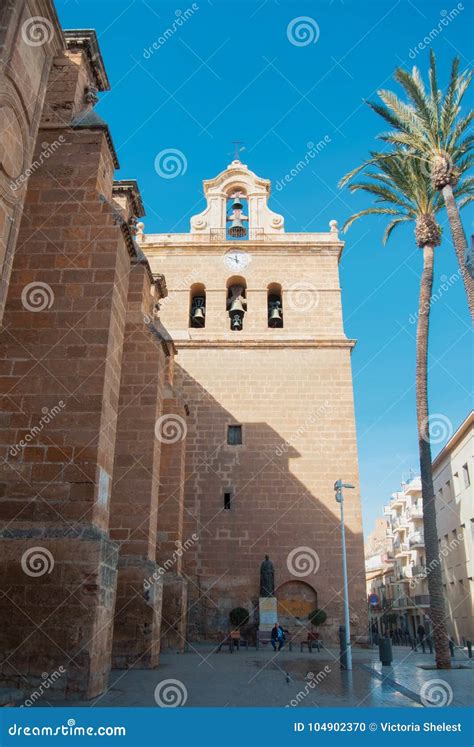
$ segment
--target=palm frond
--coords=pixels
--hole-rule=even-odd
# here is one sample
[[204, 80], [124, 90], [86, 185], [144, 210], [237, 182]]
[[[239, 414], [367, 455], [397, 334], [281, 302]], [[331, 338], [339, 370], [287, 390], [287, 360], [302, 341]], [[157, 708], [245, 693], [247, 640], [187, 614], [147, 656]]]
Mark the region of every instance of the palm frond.
[[389, 223], [385, 229], [382, 240], [382, 243], [385, 245], [396, 227], [405, 222], [409, 222], [413, 219], [407, 216], [405, 217], [400, 217], [396, 218]]
[[345, 222], [341, 230], [345, 233], [355, 221], [367, 215], [391, 215], [398, 216], [398, 211], [387, 207], [381, 208], [372, 207], [360, 211], [354, 214], [349, 218]]

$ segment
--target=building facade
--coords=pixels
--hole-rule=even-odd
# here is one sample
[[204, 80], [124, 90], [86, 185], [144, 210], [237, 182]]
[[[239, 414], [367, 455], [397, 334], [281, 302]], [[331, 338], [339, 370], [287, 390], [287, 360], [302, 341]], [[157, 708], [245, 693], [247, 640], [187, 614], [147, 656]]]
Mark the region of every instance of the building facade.
[[439, 544], [446, 604], [448, 631], [457, 645], [464, 645], [466, 640], [474, 642], [474, 492], [472, 483], [474, 464], [474, 413], [471, 412], [449, 440], [433, 462], [433, 471]]
[[387, 577], [390, 587], [391, 611], [397, 615], [396, 627], [406, 630], [412, 636], [416, 636], [416, 630], [420, 624], [429, 632], [429, 597], [427, 579], [426, 558], [424, 546], [422, 498], [421, 494], [421, 481], [418, 476], [403, 484], [401, 489], [393, 494], [390, 503], [383, 508], [389, 522], [388, 532], [393, 541], [393, 556], [394, 560], [392, 573]]
[[394, 558], [393, 551], [393, 538], [387, 519], [382, 517], [376, 517], [373, 531], [367, 537], [365, 544], [365, 562], [366, 588], [370, 631], [373, 639], [375, 633], [384, 633], [387, 626], [387, 615], [391, 613], [393, 601], [390, 579], [393, 575]]
[[[34, 690], [48, 673], [61, 672], [48, 691], [49, 697], [90, 699], [106, 689], [111, 667], [157, 668], [163, 646], [183, 650], [187, 640], [214, 638], [229, 625], [229, 610], [238, 605], [257, 610], [260, 563], [268, 553], [275, 567], [279, 616], [289, 628], [306, 630], [308, 613], [317, 606], [327, 610], [326, 641], [335, 643], [340, 622], [342, 578], [339, 512], [332, 485], [340, 476], [357, 486], [346, 497], [346, 533], [354, 636], [367, 632], [362, 537], [350, 355], [354, 343], [343, 332], [338, 267], [342, 246], [334, 221], [328, 233], [285, 233], [283, 218], [268, 209], [269, 185], [237, 161], [204, 187], [209, 207], [193, 219], [190, 234], [147, 236], [138, 222], [144, 211], [136, 180], [114, 180], [118, 160], [109, 126], [93, 111], [99, 93], [110, 87], [94, 30], [61, 30], [51, 2], [14, 0], [1, 8], [1, 78], [6, 146], [0, 153], [3, 234], [2, 283], [3, 324], [0, 331], [1, 458], [0, 509], [0, 677], [2, 685]], [[228, 200], [232, 195], [233, 218], [227, 222]], [[239, 244], [246, 223], [248, 240]]]
[[[343, 328], [338, 264], [343, 247], [334, 220], [328, 233], [285, 233], [283, 217], [269, 210], [270, 182], [256, 175], [239, 161], [233, 161], [221, 174], [203, 183], [207, 207], [192, 219], [189, 234], [145, 234], [139, 225], [139, 244], [154, 271], [166, 276], [168, 296], [160, 306], [160, 318], [175, 343], [174, 386], [189, 412], [180, 430], [186, 429], [183, 510], [183, 541], [198, 533], [200, 539], [183, 556], [183, 569], [189, 580], [190, 628], [194, 635], [207, 637], [227, 628], [230, 608], [242, 606], [254, 612], [258, 608], [259, 566], [267, 553], [275, 566], [279, 619], [288, 627], [307, 626], [307, 613], [319, 605], [329, 614], [324, 636], [335, 643], [342, 616], [341, 599], [342, 580], [339, 509], [332, 486], [339, 475], [358, 486], [358, 472], [350, 355], [354, 342], [346, 338]], [[347, 492], [345, 512], [354, 633], [366, 633], [366, 622], [361, 515], [358, 490]]]

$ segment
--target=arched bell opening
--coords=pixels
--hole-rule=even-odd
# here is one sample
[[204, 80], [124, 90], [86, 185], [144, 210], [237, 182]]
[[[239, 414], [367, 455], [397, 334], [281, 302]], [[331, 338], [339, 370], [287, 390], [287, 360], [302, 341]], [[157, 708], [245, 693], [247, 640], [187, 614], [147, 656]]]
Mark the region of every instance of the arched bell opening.
[[247, 205], [247, 201], [243, 192], [238, 188], [231, 192], [227, 199], [227, 209], [226, 222], [227, 224], [226, 239], [235, 240], [243, 240], [248, 239], [248, 232], [247, 228], [248, 220], [248, 215], [245, 214]]
[[244, 278], [238, 276], [234, 276], [227, 281], [227, 309], [230, 320], [230, 329], [233, 331], [241, 331], [243, 328], [243, 321], [245, 313], [247, 309], [246, 292], [246, 282]]
[[283, 313], [282, 290], [281, 285], [277, 283], [273, 283], [268, 286], [267, 293], [267, 309], [268, 327], [273, 328], [283, 328]]
[[193, 328], [205, 328], [206, 303], [206, 296], [205, 285], [198, 283], [191, 285], [190, 296], [189, 326]]

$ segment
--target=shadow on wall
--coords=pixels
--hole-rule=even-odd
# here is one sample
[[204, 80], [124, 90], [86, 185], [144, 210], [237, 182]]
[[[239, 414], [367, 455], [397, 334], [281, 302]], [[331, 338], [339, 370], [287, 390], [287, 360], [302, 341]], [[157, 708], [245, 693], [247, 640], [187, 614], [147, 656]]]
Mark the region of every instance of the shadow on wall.
[[[195, 534], [200, 538], [183, 553], [183, 573], [188, 582], [188, 640], [215, 639], [218, 633], [229, 629], [229, 610], [240, 605], [251, 611], [251, 620], [257, 621], [260, 564], [267, 553], [274, 563], [280, 615], [285, 614], [285, 625], [292, 628], [308, 626], [307, 613], [318, 605], [326, 610], [328, 617], [324, 630], [325, 640], [336, 642], [338, 625], [342, 623], [342, 569], [339, 512], [334, 499], [333, 482], [339, 475], [335, 474], [328, 480], [325, 476], [325, 454], [315, 447], [313, 452], [303, 455], [265, 422], [242, 422], [242, 441], [232, 432], [232, 444], [227, 443], [228, 427], [237, 423], [231, 414], [181, 367], [175, 364], [175, 386], [188, 406], [183, 541]], [[368, 625], [365, 592], [365, 577], [362, 533], [354, 534], [346, 530], [353, 635], [365, 635]], [[294, 459], [307, 459], [317, 491], [312, 494], [290, 471], [290, 461]], [[334, 511], [327, 508], [334, 503]]]

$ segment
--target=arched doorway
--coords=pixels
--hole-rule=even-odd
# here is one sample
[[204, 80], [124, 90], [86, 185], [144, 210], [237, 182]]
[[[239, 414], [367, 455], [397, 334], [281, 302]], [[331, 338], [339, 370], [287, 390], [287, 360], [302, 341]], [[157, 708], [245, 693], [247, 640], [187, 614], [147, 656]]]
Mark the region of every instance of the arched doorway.
[[275, 594], [277, 598], [277, 602], [278, 620], [284, 627], [293, 626], [298, 623], [304, 625], [308, 624], [308, 614], [313, 610], [317, 608], [317, 592], [306, 582], [299, 580], [291, 580], [278, 587]]

